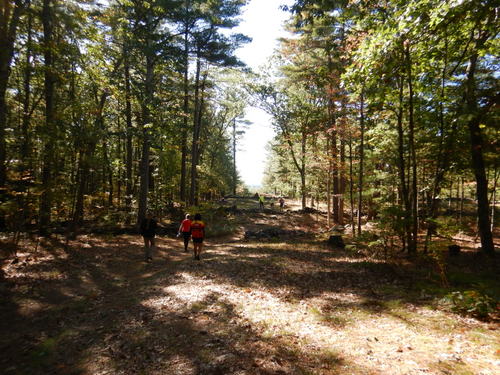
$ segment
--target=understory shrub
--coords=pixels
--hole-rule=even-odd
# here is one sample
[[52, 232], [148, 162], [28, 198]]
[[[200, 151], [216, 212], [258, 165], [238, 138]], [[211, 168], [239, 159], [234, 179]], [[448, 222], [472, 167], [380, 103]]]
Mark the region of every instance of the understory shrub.
[[451, 307], [452, 311], [462, 314], [469, 315], [483, 319], [488, 318], [491, 314], [498, 313], [500, 308], [499, 302], [486, 294], [476, 290], [467, 290], [463, 291], [456, 291], [449, 294], [445, 297], [448, 302], [451, 303]]

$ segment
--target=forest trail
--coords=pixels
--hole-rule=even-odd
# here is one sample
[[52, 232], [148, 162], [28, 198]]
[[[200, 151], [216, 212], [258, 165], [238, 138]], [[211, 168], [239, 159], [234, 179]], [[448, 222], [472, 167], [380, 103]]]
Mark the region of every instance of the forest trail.
[[435, 308], [423, 288], [415, 288], [412, 267], [403, 263], [395, 265], [342, 250], [328, 248], [322, 242], [306, 236], [281, 240], [244, 240], [243, 233], [286, 223], [286, 227], [303, 228], [314, 220], [308, 215], [295, 213], [284, 214], [251, 212], [243, 215], [242, 227], [236, 236], [209, 240], [201, 261], [193, 261], [191, 253], [184, 253], [180, 239], [160, 237], [154, 261], [148, 265], [143, 262], [142, 242], [139, 236], [83, 236], [71, 243], [68, 251], [56, 238], [41, 251], [37, 259], [33, 258], [4, 266], [7, 282], [1, 284], [0, 330], [11, 334], [0, 337], [1, 367], [5, 374], [340, 374], [458, 374], [492, 375], [500, 371], [498, 325], [461, 317]]

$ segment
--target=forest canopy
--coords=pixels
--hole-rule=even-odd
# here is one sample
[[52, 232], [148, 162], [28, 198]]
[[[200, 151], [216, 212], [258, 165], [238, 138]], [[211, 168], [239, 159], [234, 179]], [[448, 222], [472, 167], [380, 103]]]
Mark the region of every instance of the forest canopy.
[[[469, 224], [480, 232], [482, 250], [493, 254], [492, 230], [494, 226], [495, 194], [498, 177], [498, 134], [499, 70], [498, 5], [493, 1], [439, 1], [427, 0], [378, 2], [370, 1], [316, 1], [301, 0], [286, 9], [293, 14], [288, 24], [292, 37], [283, 40], [275, 63], [277, 80], [261, 74], [254, 83], [259, 105], [273, 117], [277, 135], [272, 145], [265, 181], [268, 190], [301, 197], [303, 209], [307, 204], [307, 199], [328, 201], [329, 223], [349, 224], [360, 235], [364, 219], [376, 220], [383, 229], [400, 238], [403, 248], [414, 254], [417, 249], [419, 233], [426, 232], [425, 251], [432, 235], [447, 226], [442, 220], [464, 223], [464, 203], [468, 198], [477, 210]], [[446, 199], [458, 202], [458, 208], [449, 212], [444, 220], [439, 205]]]
[[2, 2], [0, 39], [0, 174], [2, 226], [9, 230], [34, 226], [44, 233], [53, 222], [69, 221], [75, 229], [87, 218], [107, 217], [116, 222], [140, 222], [148, 208], [157, 211], [174, 202], [197, 204], [200, 198], [207, 199], [234, 191], [239, 182], [233, 161], [235, 146], [245, 106], [245, 92], [236, 84], [244, 64], [235, 57], [235, 49], [251, 40], [246, 36], [231, 31], [238, 23], [244, 0], [193, 0], [103, 1], [17, 0]]

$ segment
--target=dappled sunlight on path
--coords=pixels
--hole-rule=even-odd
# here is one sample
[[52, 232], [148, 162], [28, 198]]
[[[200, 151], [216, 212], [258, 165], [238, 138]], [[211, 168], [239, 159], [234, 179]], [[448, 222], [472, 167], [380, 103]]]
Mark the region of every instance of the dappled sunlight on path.
[[[179, 239], [160, 238], [153, 263], [142, 263], [142, 243], [137, 237], [121, 236], [114, 238], [82, 238], [70, 244], [69, 250], [54, 245], [38, 260], [20, 267], [7, 267], [6, 274], [16, 275], [18, 284], [6, 293], [8, 303], [0, 311], [16, 329], [8, 342], [4, 338], [0, 343], [8, 356], [19, 359], [7, 366], [7, 373], [39, 374], [43, 373], [64, 374], [403, 374], [445, 374], [449, 371], [486, 375], [495, 373], [498, 365], [495, 358], [497, 331], [489, 331], [484, 324], [432, 309], [413, 295], [405, 294], [405, 284], [399, 274], [405, 271], [403, 264], [397, 271], [390, 264], [327, 248], [320, 243], [303, 241], [257, 243], [243, 241], [228, 243], [209, 240], [201, 261], [193, 261], [191, 253], [183, 253]], [[22, 354], [13, 348], [24, 347]]]

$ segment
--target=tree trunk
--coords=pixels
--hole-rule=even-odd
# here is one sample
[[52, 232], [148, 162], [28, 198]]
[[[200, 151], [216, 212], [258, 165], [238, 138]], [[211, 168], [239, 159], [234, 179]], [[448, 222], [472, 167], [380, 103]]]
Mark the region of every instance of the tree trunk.
[[[125, 47], [123, 50], [124, 60], [124, 69], [125, 91], [125, 96], [126, 136], [126, 176], [125, 199], [125, 206], [127, 213], [130, 213], [132, 204], [133, 188], [132, 188], [133, 180], [132, 176], [133, 162], [133, 153], [132, 138], [133, 134], [132, 117], [131, 92], [130, 81], [130, 69], [128, 57], [128, 52]], [[130, 215], [127, 215], [126, 223], [130, 225]]]
[[354, 215], [354, 180], [353, 161], [352, 138], [352, 134], [349, 138], [349, 144], [348, 142], [349, 152], [349, 186], [350, 190], [349, 194], [350, 198], [350, 204], [351, 218], [350, 222], [352, 231], [353, 238], [356, 235]]
[[189, 202], [191, 205], [195, 204], [196, 193], [197, 171], [197, 162], [199, 146], [199, 136], [198, 121], [197, 121], [200, 109], [200, 98], [199, 98], [201, 63], [200, 57], [198, 55], [196, 66], [195, 84], [194, 107], [194, 112], [193, 131], [191, 153], [191, 177]]
[[465, 192], [464, 187], [465, 189], [464, 182], [464, 177], [461, 177], [461, 188], [460, 207], [460, 215], [459, 217], [460, 219], [461, 224], [462, 222], [464, 210], [464, 204]]
[[417, 167], [416, 153], [414, 135], [415, 131], [414, 116], [414, 105], [413, 101], [414, 97], [413, 89], [412, 66], [410, 51], [410, 43], [406, 43], [405, 53], [406, 57], [406, 63], [408, 79], [407, 81], [408, 85], [409, 95], [408, 109], [409, 131], [409, 145], [411, 156], [412, 173], [411, 180], [412, 185], [411, 194], [411, 216], [412, 220], [411, 224], [412, 230], [412, 234], [411, 241], [409, 242], [408, 253], [415, 253], [417, 249], [418, 231], [418, 202]]
[[328, 162], [327, 183], [327, 224], [328, 228], [331, 228], [332, 223], [331, 206], [331, 185], [332, 167], [332, 163], [331, 159], [329, 155], [330, 151], [330, 138], [327, 134], [326, 141], [326, 154], [328, 157]]
[[340, 212], [339, 201], [340, 188], [339, 183], [339, 154], [337, 144], [337, 131], [332, 128], [331, 135], [331, 156], [333, 168], [332, 169], [332, 180], [333, 194], [332, 205], [333, 221], [335, 224], [339, 224], [339, 210]]
[[151, 106], [154, 93], [153, 81], [154, 65], [152, 53], [149, 47], [146, 54], [146, 64], [145, 97], [141, 105], [142, 119], [143, 140], [142, 147], [142, 154], [140, 170], [140, 185], [139, 196], [138, 219], [137, 224], [140, 225], [144, 218], [145, 218], [148, 204], [149, 180], [150, 172], [150, 143], [149, 136], [152, 119], [150, 113], [150, 106]]
[[[181, 165], [180, 188], [180, 200], [186, 203], [187, 162], [187, 140], [189, 121], [188, 112], [189, 114], [189, 82], [188, 78], [189, 66], [189, 60], [188, 21], [187, 19], [185, 20], [184, 43], [184, 61], [183, 84], [184, 93], [183, 112], [184, 111], [181, 146]], [[188, 8], [186, 5], [186, 17], [187, 17]]]
[[17, 0], [12, 3], [10, 0], [5, 0], [0, 3], [0, 95], [0, 188], [5, 185], [7, 178], [7, 169], [6, 160], [7, 162], [6, 137], [5, 131], [7, 124], [7, 112], [6, 95], [10, 73], [10, 67], [14, 51], [14, 46], [20, 17], [24, 9], [23, 1]]
[[46, 138], [43, 153], [42, 182], [42, 193], [40, 198], [39, 215], [39, 224], [40, 232], [44, 234], [51, 220], [51, 212], [53, 193], [52, 191], [54, 178], [53, 173], [53, 167], [55, 148], [54, 138], [56, 137], [54, 100], [54, 93], [55, 83], [53, 57], [53, 29], [54, 25], [53, 14], [53, 0], [44, 0], [42, 12], [44, 60], [44, 87], [45, 109], [45, 132], [48, 136]]
[[363, 185], [364, 163], [364, 140], [365, 126], [364, 103], [364, 93], [362, 91], [360, 101], [360, 127], [361, 131], [360, 138], [360, 164], [359, 168], [358, 189], [358, 209], [357, 222], [358, 236], [361, 235], [362, 231], [361, 227], [362, 223], [362, 203]]
[[[495, 165], [494, 174], [494, 182], [490, 201], [491, 209], [491, 230], [493, 233], [494, 225], [495, 214], [496, 204], [496, 191], [498, 179], [497, 167]], [[462, 198], [461, 209], [461, 214], [462, 216], [463, 204], [463, 198]], [[462, 197], [463, 197], [463, 184], [462, 182]], [[463, 177], [462, 180], [463, 182]]]
[[205, 86], [208, 72], [205, 72], [203, 78], [200, 79], [201, 67], [201, 60], [198, 56], [195, 83], [195, 107], [192, 149], [191, 172], [190, 201], [191, 204], [198, 205], [198, 178], [197, 167], [200, 163], [201, 150], [200, 145], [200, 139], [202, 124], [202, 120], [204, 101]]
[[306, 180], [306, 148], [307, 134], [305, 130], [305, 129], [302, 130], [301, 141], [301, 185], [302, 205], [302, 209], [305, 209], [306, 205], [306, 197], [307, 193]]
[[339, 224], [344, 225], [344, 198], [346, 181], [345, 174], [345, 141], [343, 135], [340, 142], [340, 172], [339, 176], [340, 180], [339, 183], [340, 187], [339, 206]]
[[476, 51], [469, 59], [466, 76], [465, 89], [466, 109], [468, 114], [471, 115], [467, 125], [469, 130], [472, 161], [472, 166], [476, 181], [476, 196], [478, 204], [478, 223], [482, 249], [485, 254], [494, 255], [494, 246], [489, 215], [488, 190], [488, 182], [486, 176], [483, 153], [484, 143], [480, 125], [483, 112], [479, 111], [477, 100], [476, 91], [475, 73], [477, 66], [478, 55]]
[[237, 118], [233, 119], [233, 135], [232, 133], [233, 139], [233, 195], [237, 196], [236, 195], [237, 185], [237, 178], [236, 159], [236, 119]]
[[[108, 208], [113, 206], [113, 173], [110, 158], [111, 150], [108, 150], [108, 142], [104, 140], [103, 144], [104, 160], [104, 167], [107, 173], [107, 177], [108, 181], [107, 180], [108, 190], [108, 197], [107, 204]], [[104, 182], [102, 186], [106, 186], [106, 182]]]
[[405, 230], [402, 237], [403, 243], [403, 252], [405, 249], [405, 244], [410, 243], [412, 234], [410, 223], [408, 218], [411, 212], [410, 203], [406, 178], [406, 171], [405, 160], [404, 143], [403, 120], [403, 89], [404, 81], [403, 77], [399, 77], [399, 106], [397, 116], [398, 147], [398, 162], [401, 194], [401, 198], [403, 202], [405, 215], [403, 218], [403, 222]]
[[30, 3], [28, 3], [28, 18], [27, 33], [25, 69], [24, 72], [24, 91], [23, 108], [22, 131], [22, 135], [21, 154], [24, 160], [23, 161], [24, 166], [30, 169], [32, 164], [31, 157], [31, 145], [30, 132], [29, 132], [31, 116], [30, 109], [31, 87], [31, 80], [32, 72], [31, 61], [32, 39], [32, 13], [30, 7]]

